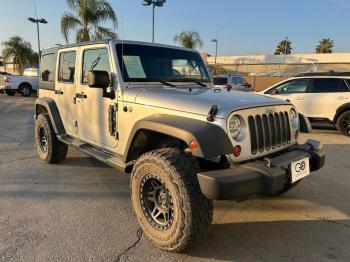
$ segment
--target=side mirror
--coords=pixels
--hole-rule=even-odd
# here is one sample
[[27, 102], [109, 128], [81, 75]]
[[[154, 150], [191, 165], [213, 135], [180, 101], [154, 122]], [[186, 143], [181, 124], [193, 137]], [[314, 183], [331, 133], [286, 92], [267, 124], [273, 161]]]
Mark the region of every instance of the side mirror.
[[105, 89], [109, 87], [110, 85], [110, 77], [108, 72], [104, 71], [93, 70], [88, 72], [88, 86], [92, 88], [100, 88]]
[[108, 92], [107, 90], [110, 85], [111, 85], [111, 81], [109, 73], [106, 71], [93, 70], [88, 72], [88, 86], [91, 88], [98, 88], [102, 89], [103, 93], [102, 97], [113, 99], [115, 98], [115, 94], [114, 90], [112, 90]]
[[277, 95], [278, 94], [278, 90], [276, 89], [275, 89], [270, 93], [273, 95]]

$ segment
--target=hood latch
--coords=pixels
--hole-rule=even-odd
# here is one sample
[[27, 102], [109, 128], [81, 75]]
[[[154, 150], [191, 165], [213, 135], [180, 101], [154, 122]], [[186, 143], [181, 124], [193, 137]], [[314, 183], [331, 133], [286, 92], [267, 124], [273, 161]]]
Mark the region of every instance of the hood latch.
[[218, 111], [218, 106], [216, 105], [212, 105], [212, 106], [209, 112], [207, 119], [209, 122], [213, 122], [214, 121], [214, 117], [217, 115]]

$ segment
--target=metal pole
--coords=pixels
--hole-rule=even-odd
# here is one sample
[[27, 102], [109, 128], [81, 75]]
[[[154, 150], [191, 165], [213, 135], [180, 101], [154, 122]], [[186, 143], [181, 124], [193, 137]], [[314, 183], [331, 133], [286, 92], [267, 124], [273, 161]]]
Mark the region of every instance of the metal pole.
[[41, 66], [41, 61], [40, 61], [41, 59], [40, 54], [41, 50], [40, 45], [40, 36], [39, 27], [39, 23], [38, 21], [36, 22], [37, 26], [37, 31], [38, 47], [38, 57], [39, 69]]
[[152, 19], [152, 43], [156, 42], [155, 41], [155, 35], [154, 37], [155, 31], [154, 33], [155, 29], [155, 3], [153, 3]]
[[217, 59], [218, 45], [218, 40], [216, 40], [216, 47], [215, 60], [215, 66], [217, 63]]

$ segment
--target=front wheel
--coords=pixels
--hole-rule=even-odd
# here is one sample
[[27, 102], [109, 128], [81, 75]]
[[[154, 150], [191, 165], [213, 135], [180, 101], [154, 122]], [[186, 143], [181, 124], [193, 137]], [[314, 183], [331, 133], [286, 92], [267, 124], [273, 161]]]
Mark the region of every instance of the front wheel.
[[145, 154], [139, 158], [134, 166], [131, 177], [131, 196], [133, 207], [140, 225], [146, 236], [157, 246], [162, 249], [169, 251], [178, 252], [188, 247], [194, 242], [206, 233], [208, 226], [212, 223], [213, 209], [213, 204], [211, 200], [206, 199], [201, 192], [197, 178], [197, 171], [198, 169], [191, 156], [177, 149], [168, 148], [153, 151]]
[[67, 145], [63, 143], [58, 140], [55, 133], [53, 129], [48, 114], [41, 114], [36, 118], [35, 131], [35, 142], [38, 154], [41, 159], [46, 162], [50, 164], [54, 164], [58, 163], [66, 158], [68, 147]]
[[336, 124], [337, 130], [341, 133], [347, 136], [350, 136], [350, 111], [347, 111], [343, 113], [338, 117]]

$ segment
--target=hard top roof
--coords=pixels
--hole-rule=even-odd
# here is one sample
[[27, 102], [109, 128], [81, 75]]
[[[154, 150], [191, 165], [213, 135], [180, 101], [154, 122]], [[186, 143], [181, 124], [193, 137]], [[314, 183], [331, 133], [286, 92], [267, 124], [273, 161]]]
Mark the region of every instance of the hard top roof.
[[43, 51], [43, 54], [54, 53], [61, 49], [84, 46], [100, 44], [110, 44], [108, 43], [117, 44], [122, 44], [120, 43], [127, 44], [135, 44], [152, 46], [156, 46], [170, 48], [174, 48], [182, 50], [195, 52], [199, 53], [197, 50], [185, 48], [182, 47], [169, 45], [156, 43], [145, 42], [128, 40], [103, 40], [99, 41], [93, 41], [74, 43], [76, 44], [63, 45], [55, 47], [50, 48]]

